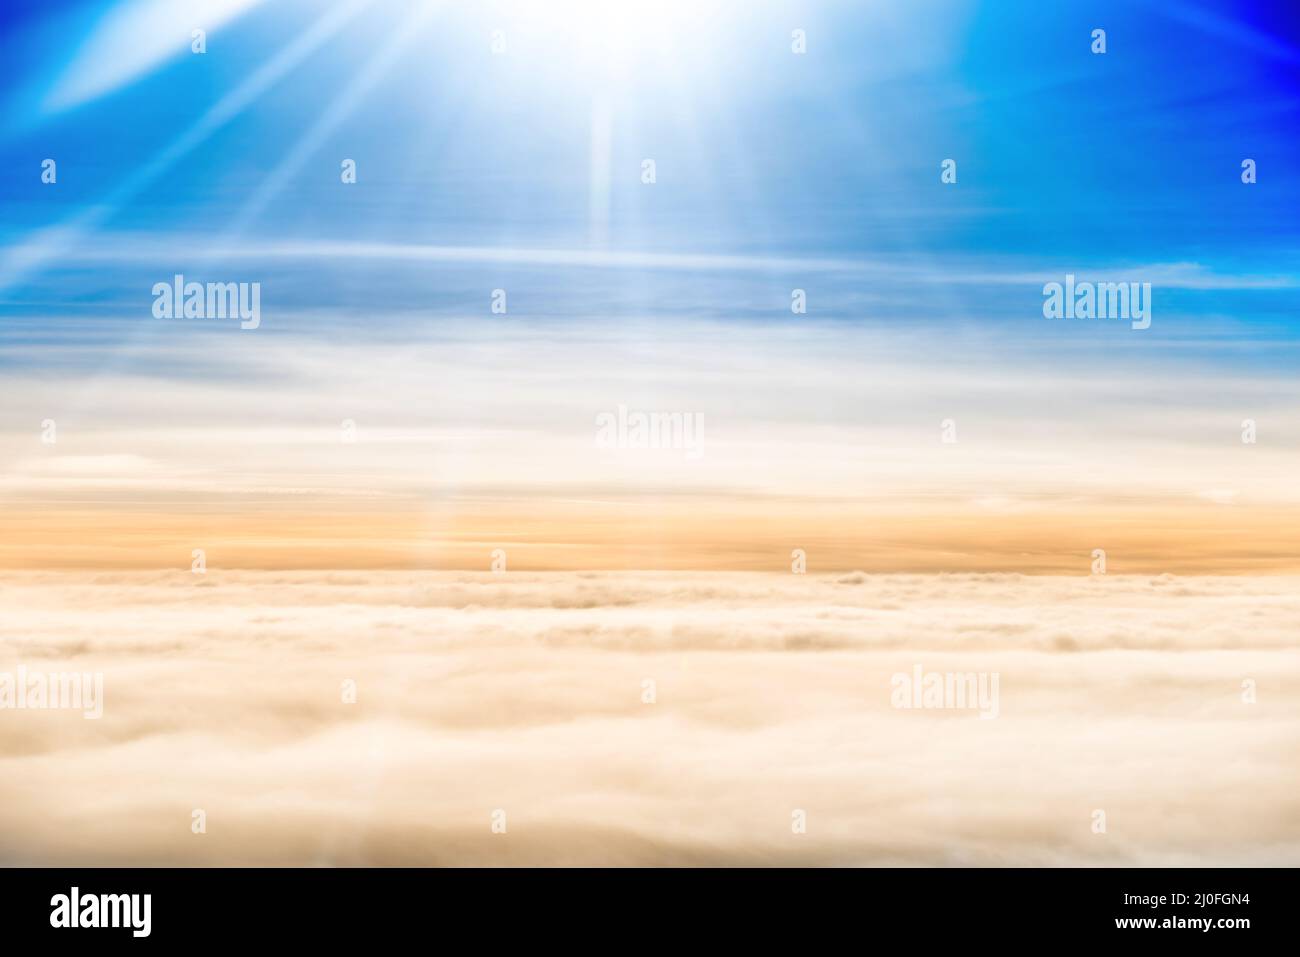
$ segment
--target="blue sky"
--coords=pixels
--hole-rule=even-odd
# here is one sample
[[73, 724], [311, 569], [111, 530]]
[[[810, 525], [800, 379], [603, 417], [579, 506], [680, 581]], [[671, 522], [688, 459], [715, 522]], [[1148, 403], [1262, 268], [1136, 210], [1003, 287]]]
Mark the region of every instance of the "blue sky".
[[[398, 526], [433, 542], [451, 537], [447, 509], [463, 508], [475, 543], [501, 535], [497, 516], [515, 508], [549, 523], [560, 554], [588, 525], [587, 505], [603, 501], [602, 536], [659, 544], [659, 523], [636, 509], [696, 505], [662, 520], [706, 540], [705, 518], [747, 502], [753, 513], [714, 530], [743, 537], [776, 515], [791, 524], [769, 544], [740, 544], [771, 561], [847, 501], [859, 518], [826, 526], [849, 568], [884, 516], [915, 515], [944, 540], [934, 567], [1019, 520], [1038, 537], [1023, 565], [1055, 568], [1062, 535], [1106, 515], [1157, 568], [1183, 524], [1199, 524], [1196, 567], [1230, 567], [1239, 542], [1269, 556], [1293, 552], [1300, 425], [1298, 17], [1280, 6], [1217, 3], [844, 3], [366, 2], [144, 1], [42, 5], [5, 24], [0, 163], [0, 494], [12, 497], [36, 544], [65, 535], [26, 506], [93, 504], [113, 529], [126, 506], [154, 507], [183, 555], [191, 527], [168, 508], [320, 509], [322, 527], [359, 501], [405, 510]], [[701, 458], [608, 455], [593, 439], [593, 421], [622, 407], [699, 416], [709, 446]], [[1151, 284], [1151, 325], [1044, 317], [1043, 286], [1066, 277]], [[180, 273], [190, 281], [260, 283], [261, 323], [155, 318], [152, 288]], [[207, 53], [189, 52], [195, 19], [207, 24]], [[355, 524], [382, 552], [386, 526]], [[50, 520], [79, 536], [82, 517], [50, 514]], [[490, 312], [493, 289], [508, 291], [508, 313]], [[58, 161], [57, 183], [41, 183], [42, 159]], [[1258, 183], [1241, 182], [1242, 159], [1258, 162]], [[791, 312], [792, 289], [807, 292], [807, 314]], [[342, 160], [356, 160], [357, 183], [340, 181]], [[248, 540], [279, 535], [249, 518]], [[1095, 28], [1106, 29], [1107, 53], [1090, 52]], [[943, 422], [956, 422], [960, 443], [940, 442]], [[941, 182], [943, 160], [957, 161], [957, 183]], [[355, 423], [360, 441], [340, 442], [341, 423]], [[793, 30], [806, 31], [806, 53], [791, 52]], [[44, 422], [58, 423], [58, 444], [43, 442]]]
[[[812, 321], [1022, 325], [1028, 338], [1041, 338], [1041, 282], [1103, 269], [1155, 280], [1164, 317], [1149, 338], [1259, 339], [1255, 362], [1268, 364], [1300, 334], [1295, 268], [1300, 247], [1300, 15], [1291, 4], [1175, 3], [715, 3], [589, 27], [590, 8], [561, 2], [548, 20], [507, 4], [431, 4], [419, 25], [406, 19], [420, 3], [343, 4], [250, 3], [210, 29], [206, 54], [190, 53], [184, 15], [159, 26], [155, 3], [51, 3], [29, 9], [4, 25], [0, 203], [0, 316], [131, 323], [141, 313], [142, 289], [178, 271], [260, 278], [283, 317], [270, 333], [363, 311], [374, 334], [405, 328], [410, 315], [449, 316], [479, 311], [488, 288], [511, 288], [519, 315], [541, 320], [665, 315], [756, 322], [783, 319], [792, 286], [809, 287]], [[493, 250], [558, 250], [629, 254], [633, 263], [547, 264]], [[389, 246], [467, 247], [480, 253], [455, 263], [381, 254]], [[682, 269], [634, 255], [736, 256], [739, 265]], [[364, 254], [311, 255], [310, 242], [363, 245]], [[358, 184], [339, 184], [340, 158], [358, 161]], [[42, 158], [59, 161], [57, 186], [40, 183]], [[807, 30], [808, 54], [790, 54], [791, 29]], [[1240, 183], [1242, 158], [1259, 162], [1259, 183]], [[940, 184], [939, 163], [957, 159], [958, 184]], [[1090, 52], [1092, 28], [1107, 29], [1107, 54]], [[638, 180], [644, 157], [658, 164], [653, 188]], [[494, 28], [506, 35], [505, 55], [489, 50]], [[602, 115], [607, 149], [593, 160]]]

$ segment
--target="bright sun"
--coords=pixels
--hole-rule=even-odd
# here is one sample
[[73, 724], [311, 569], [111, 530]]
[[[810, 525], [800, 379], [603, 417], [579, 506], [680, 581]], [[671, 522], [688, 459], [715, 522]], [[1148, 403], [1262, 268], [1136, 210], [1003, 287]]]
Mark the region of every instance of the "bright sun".
[[705, 0], [657, 0], [653, 5], [620, 0], [509, 0], [498, 7], [502, 23], [514, 32], [529, 51], [561, 64], [566, 70], [597, 74], [611, 80], [626, 78], [636, 66], [644, 66], [646, 60], [677, 62], [685, 51], [701, 48], [711, 41], [711, 31], [730, 4]]

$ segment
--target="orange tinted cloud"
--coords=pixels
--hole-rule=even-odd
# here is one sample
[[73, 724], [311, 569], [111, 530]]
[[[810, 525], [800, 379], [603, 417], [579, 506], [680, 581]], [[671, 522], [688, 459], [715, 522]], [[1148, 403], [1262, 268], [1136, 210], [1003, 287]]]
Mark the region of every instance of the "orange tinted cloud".
[[212, 567], [279, 569], [432, 568], [487, 569], [493, 549], [505, 549], [510, 569], [637, 569], [789, 570], [794, 549], [804, 550], [809, 570], [886, 572], [1011, 571], [1033, 574], [1089, 574], [1094, 549], [1104, 549], [1110, 572], [1198, 574], [1275, 573], [1300, 570], [1300, 509], [1236, 507], [1211, 503], [1159, 509], [1147, 507], [1044, 508], [1025, 513], [996, 513], [974, 506], [924, 510], [904, 503], [893, 509], [858, 504], [779, 501], [668, 501], [651, 497], [572, 504], [538, 500], [473, 501], [417, 509], [337, 503], [329, 510], [312, 501], [286, 508], [92, 509], [65, 507], [0, 511], [0, 568], [189, 568], [193, 549], [202, 549]]

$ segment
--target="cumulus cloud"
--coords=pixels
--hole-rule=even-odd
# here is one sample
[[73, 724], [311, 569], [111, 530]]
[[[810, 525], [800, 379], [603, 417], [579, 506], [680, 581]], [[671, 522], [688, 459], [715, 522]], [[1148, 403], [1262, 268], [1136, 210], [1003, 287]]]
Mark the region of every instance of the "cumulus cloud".
[[[0, 710], [0, 861], [7, 863], [176, 864], [1294, 864], [1300, 841], [1298, 750], [1294, 624], [1300, 617], [1300, 579], [1097, 576], [629, 573], [223, 572], [207, 574], [30, 572], [0, 577], [0, 673], [17, 668], [104, 673], [104, 717], [96, 722], [71, 711]], [[996, 721], [964, 709], [904, 710], [891, 705], [891, 677], [921, 667], [927, 672], [998, 673], [1001, 693]], [[191, 834], [192, 810], [207, 812], [207, 834]], [[1092, 812], [1106, 811], [1107, 833], [1092, 833]], [[491, 814], [506, 812], [506, 834], [491, 833]], [[791, 833], [794, 811], [806, 813], [807, 833]], [[356, 704], [341, 700], [346, 680], [356, 681]], [[1255, 683], [1256, 704], [1242, 701], [1245, 680]]]

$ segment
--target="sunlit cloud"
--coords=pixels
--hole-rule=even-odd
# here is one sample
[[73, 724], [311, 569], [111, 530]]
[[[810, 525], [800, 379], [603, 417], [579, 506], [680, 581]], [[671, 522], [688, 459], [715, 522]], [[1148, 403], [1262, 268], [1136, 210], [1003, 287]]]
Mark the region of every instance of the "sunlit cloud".
[[[1292, 637], [1299, 603], [1296, 578], [1255, 578], [648, 574], [587, 575], [396, 572], [239, 572], [213, 566], [205, 573], [10, 573], [3, 583], [12, 603], [0, 625], [0, 660], [16, 653], [32, 667], [103, 672], [104, 717], [9, 711], [0, 726], [0, 862], [93, 865], [691, 865], [1287, 865], [1300, 845], [1300, 824], [1292, 810], [1300, 773], [1293, 758], [1300, 708], [1286, 689], [1300, 679]], [[1002, 678], [996, 721], [957, 711], [905, 711], [891, 706], [891, 675], [924, 668], [995, 672]], [[1120, 824], [1102, 841], [1088, 830], [1088, 810], [1100, 803]], [[186, 826], [195, 805], [221, 823], [196, 840]], [[509, 841], [491, 837], [487, 814], [503, 806], [509, 815]], [[791, 807], [808, 811], [809, 833], [791, 839]], [[1258, 704], [1241, 703], [1241, 677], [1259, 682]], [[356, 704], [340, 703], [343, 680], [356, 681]]]

